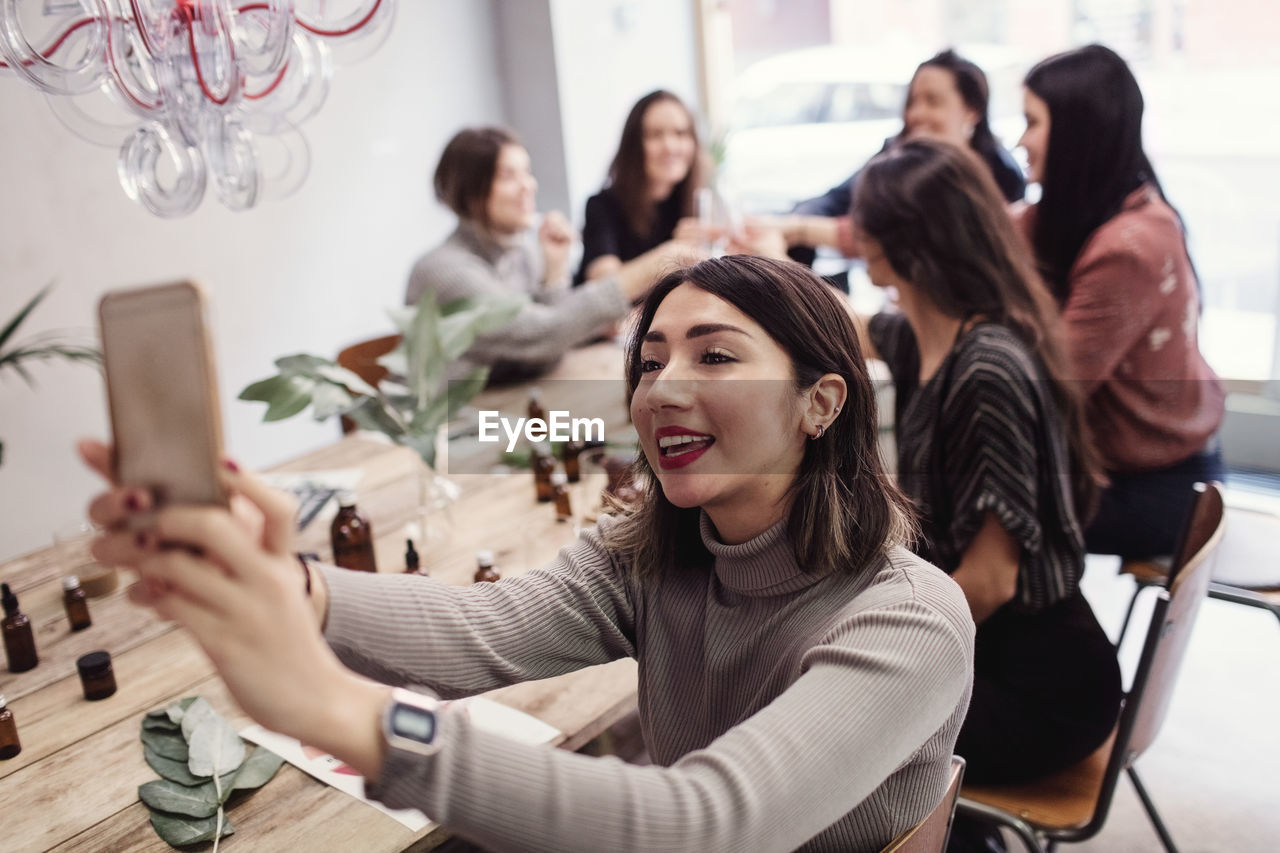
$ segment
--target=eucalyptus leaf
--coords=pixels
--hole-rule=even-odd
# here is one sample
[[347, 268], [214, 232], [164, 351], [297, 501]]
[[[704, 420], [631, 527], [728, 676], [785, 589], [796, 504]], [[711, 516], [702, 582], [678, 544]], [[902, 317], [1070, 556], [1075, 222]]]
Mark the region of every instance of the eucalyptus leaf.
[[144, 717], [141, 725], [144, 730], [151, 730], [173, 732], [180, 732], [180, 724], [172, 721], [161, 711], [162, 716], [155, 717], [151, 716]]
[[349, 389], [353, 393], [372, 396], [377, 394], [377, 390], [363, 379], [355, 372], [333, 362], [327, 362], [316, 367], [316, 376], [320, 378]]
[[362, 428], [380, 432], [396, 443], [413, 448], [430, 467], [435, 465], [435, 431], [484, 387], [488, 374], [475, 370], [459, 383], [445, 383], [449, 368], [473, 345], [477, 335], [497, 329], [515, 317], [527, 299], [502, 296], [456, 300], [442, 306], [429, 294], [414, 306], [392, 309], [387, 313], [402, 336], [398, 346], [378, 361], [391, 372], [374, 386], [332, 360], [301, 352], [276, 359], [278, 374], [248, 385], [239, 395], [242, 400], [266, 402], [265, 422], [292, 417], [310, 406], [317, 421], [342, 414]]
[[198, 697], [186, 697], [186, 698], [170, 703], [164, 710], [169, 719], [176, 723], [180, 723], [187, 709], [195, 702]]
[[[213, 840], [217, 830], [218, 817], [199, 819], [189, 818], [157, 811], [151, 811], [151, 824], [161, 839], [175, 848]], [[222, 821], [220, 837], [225, 837], [234, 834], [235, 830], [224, 815]]]
[[301, 353], [276, 359], [274, 363], [286, 375], [295, 374], [314, 378], [319, 375], [318, 371], [321, 367], [333, 364], [329, 360], [309, 354]]
[[178, 730], [169, 731], [150, 729], [143, 729], [141, 733], [141, 739], [144, 745], [159, 755], [171, 760], [183, 762], [188, 761], [189, 751], [187, 742]]
[[342, 414], [357, 405], [358, 401], [347, 389], [340, 385], [324, 382], [316, 384], [312, 398], [313, 416], [316, 421], [323, 421], [336, 414]]
[[212, 817], [217, 813], [220, 803], [214, 784], [210, 780], [199, 786], [187, 786], [165, 779], [146, 782], [138, 788], [139, 798], [151, 809], [198, 818]]
[[190, 751], [188, 766], [192, 773], [198, 776], [222, 775], [238, 768], [245, 758], [245, 744], [233, 727], [217, 713], [205, 717], [193, 731], [189, 740]]
[[182, 736], [189, 742], [195, 729], [208, 717], [217, 715], [217, 713], [209, 703], [202, 697], [197, 697], [193, 703], [188, 707], [182, 721]]
[[243, 762], [229, 783], [223, 782], [223, 802], [227, 799], [234, 790], [251, 790], [260, 787], [270, 781], [283, 764], [284, 758], [259, 744]]
[[209, 777], [198, 777], [191, 774], [185, 761], [177, 761], [160, 755], [148, 747], [144, 746], [144, 758], [147, 764], [163, 778], [188, 786], [193, 786], [207, 783], [210, 781]]

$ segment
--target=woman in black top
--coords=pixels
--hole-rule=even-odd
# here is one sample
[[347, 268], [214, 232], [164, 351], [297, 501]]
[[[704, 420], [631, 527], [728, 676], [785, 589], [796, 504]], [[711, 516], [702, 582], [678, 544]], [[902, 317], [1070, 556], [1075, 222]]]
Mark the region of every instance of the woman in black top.
[[[920, 64], [913, 75], [903, 109], [903, 127], [897, 135], [886, 140], [880, 154], [909, 139], [933, 138], [968, 147], [981, 159], [998, 185], [1001, 196], [1009, 202], [1023, 199], [1026, 183], [1021, 169], [991, 130], [988, 117], [989, 89], [986, 76], [979, 66], [948, 48]], [[854, 247], [849, 245], [840, 229], [840, 221], [848, 215], [857, 183], [863, 173], [861, 169], [845, 181], [818, 197], [799, 202], [790, 215], [777, 219], [793, 259], [812, 264], [814, 245], [830, 245], [849, 255]]]
[[695, 193], [702, 184], [702, 153], [693, 115], [675, 94], [659, 89], [638, 100], [626, 119], [619, 147], [612, 162], [606, 187], [587, 201], [583, 231], [583, 257], [574, 284], [596, 279], [614, 272], [624, 263], [671, 239], [680, 218], [695, 215]]
[[863, 172], [852, 213], [873, 283], [898, 289], [902, 314], [872, 317], [869, 331], [876, 350], [889, 366], [895, 382], [900, 486], [917, 503], [923, 534], [916, 550], [950, 573], [964, 590], [978, 628], [973, 700], [956, 748], [967, 760], [966, 778], [981, 783], [1015, 782], [1047, 775], [1083, 759], [1106, 740], [1117, 718], [1122, 689], [1114, 650], [1077, 587], [1084, 568], [1082, 524], [1096, 495], [1096, 459], [1088, 440], [1080, 399], [1062, 379], [1064, 351], [1051, 299], [1006, 214], [994, 180], [969, 153], [945, 143], [917, 139], [874, 159]]

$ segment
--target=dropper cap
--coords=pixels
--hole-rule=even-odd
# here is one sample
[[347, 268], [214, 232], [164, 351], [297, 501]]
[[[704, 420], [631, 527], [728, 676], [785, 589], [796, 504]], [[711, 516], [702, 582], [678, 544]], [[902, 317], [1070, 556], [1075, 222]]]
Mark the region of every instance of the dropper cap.
[[11, 615], [17, 612], [19, 607], [19, 603], [17, 598], [7, 583], [2, 583], [0, 586], [0, 602], [6, 615]]

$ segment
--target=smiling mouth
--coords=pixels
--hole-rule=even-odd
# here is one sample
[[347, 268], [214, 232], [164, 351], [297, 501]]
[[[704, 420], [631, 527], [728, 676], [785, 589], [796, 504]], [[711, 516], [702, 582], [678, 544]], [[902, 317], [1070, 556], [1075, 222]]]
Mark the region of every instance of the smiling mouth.
[[693, 435], [686, 434], [665, 437], [658, 439], [658, 445], [661, 455], [666, 458], [676, 458], [691, 453], [709, 448], [715, 441], [714, 437], [707, 435]]

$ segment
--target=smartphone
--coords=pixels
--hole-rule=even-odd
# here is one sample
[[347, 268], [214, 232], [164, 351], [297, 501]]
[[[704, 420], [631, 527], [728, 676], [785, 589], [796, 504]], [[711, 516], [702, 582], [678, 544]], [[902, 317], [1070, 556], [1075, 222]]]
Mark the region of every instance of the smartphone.
[[190, 281], [110, 291], [99, 302], [99, 323], [114, 449], [113, 465], [116, 483], [143, 486], [152, 490], [157, 508], [169, 504], [227, 504], [227, 495], [217, 476], [222, 457], [222, 425], [212, 350], [206, 320], [206, 300], [199, 287]]

